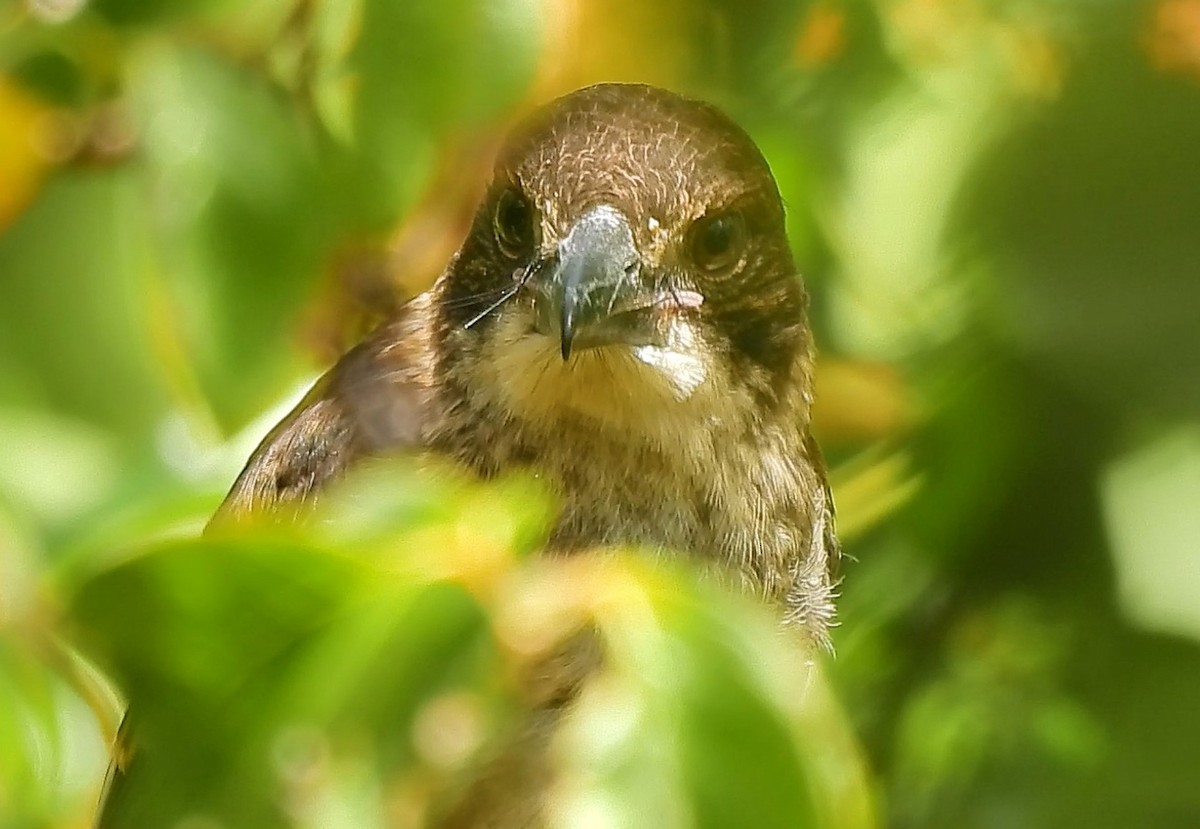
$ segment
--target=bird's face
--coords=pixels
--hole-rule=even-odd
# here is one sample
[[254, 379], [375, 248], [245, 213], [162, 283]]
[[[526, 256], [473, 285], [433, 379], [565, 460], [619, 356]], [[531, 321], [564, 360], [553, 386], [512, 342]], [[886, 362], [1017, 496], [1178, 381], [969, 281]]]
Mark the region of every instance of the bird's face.
[[749, 404], [773, 407], [799, 383], [807, 387], [809, 340], [804, 318], [804, 296], [786, 241], [781, 200], [765, 161], [746, 134], [712, 107], [644, 86], [606, 85], [585, 89], [554, 102], [517, 129], [500, 156], [493, 181], [460, 254], [436, 291], [446, 333], [455, 347], [475, 352], [478, 375], [471, 381], [517, 415], [546, 420], [570, 414], [620, 428], [662, 433], [688, 426], [687, 420], [732, 418]]

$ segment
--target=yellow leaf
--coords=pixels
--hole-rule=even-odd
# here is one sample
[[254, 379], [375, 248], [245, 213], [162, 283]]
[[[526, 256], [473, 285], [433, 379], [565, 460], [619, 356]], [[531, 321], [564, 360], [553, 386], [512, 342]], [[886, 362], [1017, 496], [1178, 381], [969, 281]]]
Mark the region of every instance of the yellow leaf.
[[41, 185], [50, 161], [44, 152], [40, 152], [38, 138], [51, 112], [50, 107], [27, 93], [9, 78], [0, 74], [0, 182], [0, 232], [29, 204]]

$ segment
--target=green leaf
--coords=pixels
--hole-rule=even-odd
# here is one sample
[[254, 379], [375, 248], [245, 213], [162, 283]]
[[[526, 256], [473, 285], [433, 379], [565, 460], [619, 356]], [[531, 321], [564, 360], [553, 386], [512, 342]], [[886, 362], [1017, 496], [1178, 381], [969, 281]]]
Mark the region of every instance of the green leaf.
[[0, 361], [7, 373], [4, 392], [24, 405], [48, 404], [64, 415], [111, 430], [133, 446], [143, 445], [166, 406], [166, 389], [149, 337], [143, 298], [144, 261], [149, 239], [141, 211], [140, 191], [132, 169], [96, 171], [70, 170], [49, 183], [35, 203], [0, 236], [0, 271], [3, 275], [3, 300], [0, 304]]
[[318, 156], [297, 112], [262, 79], [199, 50], [169, 47], [143, 50], [134, 66], [133, 97], [144, 134], [146, 203], [157, 241], [154, 274], [165, 290], [148, 296], [169, 356], [176, 357], [176, 384], [189, 390], [196, 384], [226, 431], [243, 425], [295, 381], [298, 366], [290, 341], [301, 309], [319, 275], [323, 256], [338, 224], [325, 198]]

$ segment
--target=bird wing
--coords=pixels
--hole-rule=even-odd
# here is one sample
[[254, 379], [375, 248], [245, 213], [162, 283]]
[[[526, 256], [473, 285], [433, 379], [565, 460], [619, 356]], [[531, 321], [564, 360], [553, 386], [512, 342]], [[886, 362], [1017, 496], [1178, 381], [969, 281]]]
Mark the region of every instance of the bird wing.
[[[423, 377], [428, 365], [427, 334], [422, 311], [428, 305], [420, 296], [366, 340], [343, 356], [313, 387], [295, 409], [262, 440], [212, 519], [209, 528], [263, 515], [285, 518], [312, 504], [322, 490], [362, 457], [418, 447], [423, 444], [423, 428], [428, 409], [428, 384]], [[123, 720], [114, 745], [113, 755], [97, 807], [97, 829], [122, 824], [122, 794], [129, 763], [135, 753], [130, 741], [128, 714]]]
[[235, 523], [251, 516], [292, 517], [312, 504], [323, 489], [361, 458], [421, 446], [428, 404], [428, 386], [422, 374], [427, 362], [419, 310], [424, 304], [414, 301], [396, 318], [342, 357], [314, 386], [296, 408], [261, 441], [208, 526]]

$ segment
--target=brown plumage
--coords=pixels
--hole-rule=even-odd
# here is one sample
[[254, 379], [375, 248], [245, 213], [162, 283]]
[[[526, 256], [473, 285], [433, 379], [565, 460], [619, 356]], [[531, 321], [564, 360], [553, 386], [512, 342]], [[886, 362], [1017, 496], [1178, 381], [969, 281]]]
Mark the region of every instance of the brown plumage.
[[716, 571], [736, 574], [747, 587], [783, 608], [822, 642], [832, 611], [830, 571], [837, 558], [830, 499], [818, 450], [809, 433], [813, 343], [805, 320], [806, 298], [785, 237], [782, 202], [765, 160], [742, 130], [711, 106], [646, 86], [608, 84], [586, 88], [557, 100], [518, 127], [500, 154], [493, 179], [465, 242], [436, 284], [339, 361], [257, 449], [214, 520], [220, 522], [305, 507], [359, 458], [422, 449], [454, 459], [484, 477], [520, 466], [547, 478], [563, 504], [549, 547], [565, 553], [608, 544], [631, 543], [690, 555]]
[[[498, 158], [493, 179], [464, 243], [435, 285], [338, 362], [255, 452], [214, 520], [223, 524], [266, 512], [286, 516], [309, 505], [350, 466], [364, 457], [421, 450], [451, 459], [484, 477], [523, 467], [546, 479], [562, 504], [548, 544], [551, 553], [572, 553], [610, 544], [631, 544], [678, 554], [762, 597], [822, 645], [833, 613], [832, 571], [838, 555], [824, 468], [809, 432], [813, 357], [805, 294], [786, 240], [782, 202], [766, 163], [748, 135], [711, 106], [642, 85], [599, 85], [562, 97], [517, 127]], [[522, 794], [542, 772], [545, 725], [528, 730], [495, 764], [450, 823], [454, 825], [526, 825], [536, 813], [536, 800]]]

